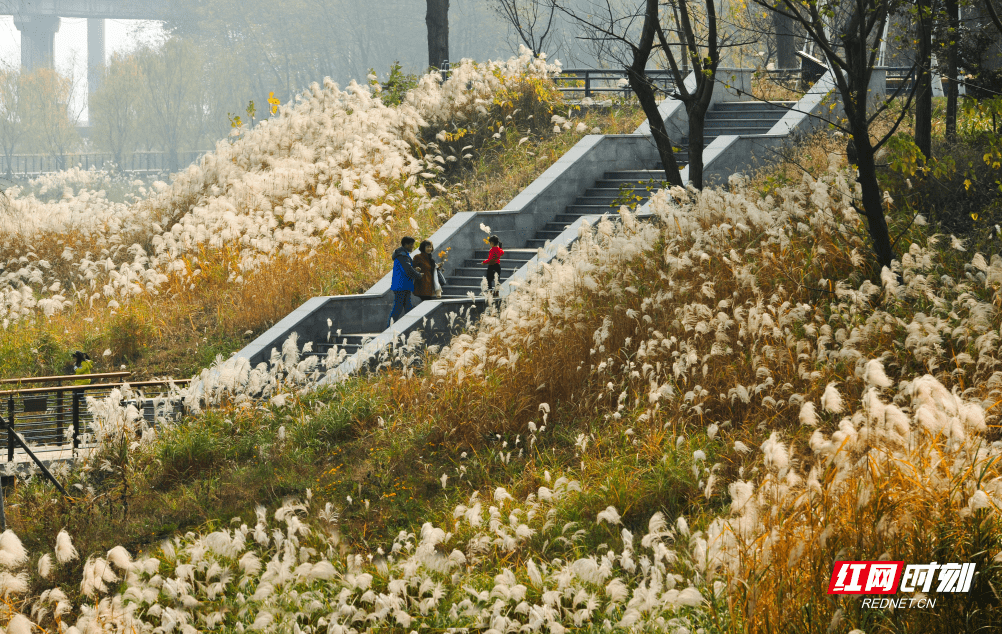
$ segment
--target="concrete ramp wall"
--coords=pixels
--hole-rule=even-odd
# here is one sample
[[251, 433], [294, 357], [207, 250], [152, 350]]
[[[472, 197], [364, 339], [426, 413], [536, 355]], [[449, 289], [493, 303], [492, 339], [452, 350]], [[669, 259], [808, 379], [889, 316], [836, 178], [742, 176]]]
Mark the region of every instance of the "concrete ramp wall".
[[[443, 270], [447, 277], [477, 250], [484, 249], [483, 239], [488, 236], [479, 227], [484, 223], [509, 246], [523, 244], [556, 215], [560, 213], [609, 169], [642, 168], [652, 165], [658, 160], [656, 148], [648, 135], [587, 135], [500, 211], [461, 212], [452, 217], [430, 237], [437, 251], [451, 249]], [[394, 300], [390, 289], [392, 274], [388, 273], [363, 294], [331, 297], [316, 297], [309, 300], [237, 353], [255, 365], [268, 360], [273, 349], [278, 349], [293, 332], [298, 333], [300, 345], [308, 341], [323, 342], [336, 339], [335, 332], [340, 329], [344, 333], [382, 333]], [[418, 306], [413, 313], [404, 317], [380, 338], [390, 342], [397, 336], [411, 332], [420, 325], [419, 320], [441, 310], [435, 306]], [[439, 304], [456, 310], [456, 300], [435, 300], [421, 304]], [[385, 256], [387, 270], [392, 269], [388, 252]]]

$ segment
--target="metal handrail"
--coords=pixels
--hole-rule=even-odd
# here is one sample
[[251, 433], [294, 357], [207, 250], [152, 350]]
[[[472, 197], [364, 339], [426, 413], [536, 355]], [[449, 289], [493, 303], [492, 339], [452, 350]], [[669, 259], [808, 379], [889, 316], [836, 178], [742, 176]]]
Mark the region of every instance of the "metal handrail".
[[[27, 176], [54, 172], [77, 166], [85, 170], [92, 168], [102, 170], [115, 163], [115, 154], [104, 152], [84, 152], [53, 155], [49, 154], [12, 154], [9, 161], [6, 155], [0, 152], [0, 177], [10, 174], [16, 176]], [[124, 173], [143, 174], [155, 174], [169, 171], [168, 153], [160, 151], [135, 151], [122, 154], [122, 164], [116, 164], [117, 170]], [[178, 169], [182, 169], [197, 161], [211, 150], [178, 152]]]
[[[558, 83], [557, 89], [563, 92], [579, 92], [583, 89], [585, 97], [590, 97], [595, 93], [614, 93], [619, 92], [628, 93], [630, 90], [629, 86], [624, 87], [603, 85], [593, 86], [593, 82], [605, 82], [628, 78], [628, 72], [624, 69], [562, 69], [561, 74], [553, 78], [554, 83]], [[667, 69], [645, 69], [645, 76], [658, 81], [663, 84], [666, 90], [673, 82], [673, 76], [671, 71]], [[557, 82], [567, 82], [569, 81], [584, 81], [584, 87], [561, 85]]]
[[[47, 387], [29, 388], [18, 390], [8, 390], [0, 391], [0, 396], [27, 394], [56, 393], [63, 393], [69, 391], [107, 390], [113, 388], [119, 388], [124, 386], [135, 387], [152, 386], [189, 383], [191, 379], [169, 379], [167, 380], [151, 380], [131, 382], [109, 383], [102, 383]], [[95, 375], [75, 375], [75, 378], [88, 378]]]
[[84, 374], [60, 375], [37, 377], [27, 377], [0, 379], [0, 384], [12, 384], [37, 383], [69, 380], [92, 379], [119, 378], [131, 375], [131, 372], [125, 371], [119, 371], [116, 372]]
[[[6, 427], [6, 457], [8, 462], [14, 461], [16, 446], [27, 447], [27, 442], [21, 435], [37, 445], [35, 451], [57, 451], [71, 448], [75, 451], [81, 447], [81, 434], [86, 432], [91, 415], [87, 412], [85, 399], [88, 393], [100, 392], [107, 394], [113, 389], [127, 386], [138, 388], [188, 384], [191, 379], [161, 379], [130, 382], [100, 383], [48, 386], [0, 391], [0, 396], [6, 396], [6, 413], [2, 425]], [[138, 408], [144, 411], [152, 407], [152, 417], [156, 417], [157, 400], [143, 396]], [[69, 375], [63, 378], [81, 379], [100, 375]], [[66, 433], [68, 425], [71, 431], [70, 442], [66, 443]], [[105, 373], [119, 377], [127, 373]], [[54, 377], [37, 377], [33, 380], [50, 379]], [[171, 406], [176, 411], [176, 404]]]

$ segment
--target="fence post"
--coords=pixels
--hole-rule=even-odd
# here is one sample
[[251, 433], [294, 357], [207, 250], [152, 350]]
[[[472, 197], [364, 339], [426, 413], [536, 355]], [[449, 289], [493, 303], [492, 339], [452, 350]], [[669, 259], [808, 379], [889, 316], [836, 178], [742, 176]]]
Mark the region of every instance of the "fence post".
[[[56, 391], [56, 433], [59, 445], [63, 445], [64, 424], [63, 391]], [[58, 388], [62, 386], [62, 381], [58, 381], [57, 384]]]
[[589, 71], [585, 69], [585, 97], [590, 99], [591, 95], [591, 80]]
[[7, 461], [11, 463], [14, 459], [14, 449], [15, 445], [14, 430], [14, 412], [15, 404], [13, 395], [9, 395], [8, 400], [8, 423], [9, 421], [7, 444], [8, 453]]
[[74, 390], [73, 393], [72, 402], [73, 448], [75, 450], [79, 448], [80, 442], [80, 398], [82, 395], [82, 390]]

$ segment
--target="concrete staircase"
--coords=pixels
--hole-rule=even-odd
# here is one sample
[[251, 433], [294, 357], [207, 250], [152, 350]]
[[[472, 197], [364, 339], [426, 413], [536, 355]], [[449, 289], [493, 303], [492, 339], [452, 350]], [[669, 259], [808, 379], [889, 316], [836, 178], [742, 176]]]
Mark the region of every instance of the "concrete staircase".
[[[719, 137], [730, 135], [751, 136], [764, 135], [770, 132], [775, 125], [797, 103], [784, 101], [768, 102], [751, 101], [747, 102], [717, 102], [708, 110], [704, 124], [704, 149]], [[689, 140], [688, 135], [683, 135], [674, 149], [675, 159], [680, 169], [688, 165], [689, 161], [688, 148]], [[662, 164], [659, 160], [655, 166], [657, 170], [662, 169]], [[704, 165], [707, 158], [704, 153]]]
[[[715, 104], [708, 110], [704, 124], [704, 149], [719, 137], [727, 135], [737, 135], [750, 136], [768, 134], [773, 127], [797, 103], [780, 101], [774, 102], [720, 102]], [[687, 135], [682, 137], [675, 152], [676, 161], [681, 169], [689, 163], [688, 149], [689, 139]]]
[[[606, 172], [570, 204], [557, 214], [531, 237], [522, 244], [514, 245], [505, 244], [505, 253], [501, 261], [501, 277], [499, 284], [503, 283], [516, 271], [538, 254], [538, 250], [557, 237], [573, 222], [584, 216], [616, 213], [625, 193], [629, 195], [629, 203], [641, 205], [649, 200], [651, 194], [663, 186], [665, 172], [657, 170], [620, 170]], [[454, 274], [448, 277], [446, 285], [443, 289], [443, 298], [467, 298], [469, 293], [480, 295], [482, 291], [481, 283], [486, 273], [486, 266], [481, 263], [487, 258], [488, 252], [487, 248], [474, 251], [474, 257], [464, 260], [461, 267], [454, 270]]]
[[343, 350], [344, 356], [351, 356], [356, 352], [368, 341], [373, 339], [379, 335], [379, 332], [367, 333], [354, 333], [348, 334], [333, 332], [329, 342], [314, 342], [314, 347], [313, 351], [304, 356], [314, 355], [315, 356], [325, 357], [330, 349], [336, 347], [339, 355]]
[[[311, 341], [313, 355], [324, 356], [336, 346], [338, 367], [324, 381], [335, 381], [367, 367], [372, 354], [395, 345], [401, 338], [419, 332], [428, 345], [444, 345], [453, 337], [455, 325], [474, 321], [491, 303], [481, 293], [488, 250], [481, 227], [486, 223], [504, 242], [499, 296], [503, 298], [534, 267], [549, 261], [575, 241], [584, 220], [594, 225], [604, 214], [615, 216], [627, 193], [642, 217], [651, 194], [663, 186], [664, 176], [646, 122], [633, 135], [588, 135], [500, 211], [458, 212], [430, 237], [437, 249], [450, 248], [452, 256], [443, 266], [446, 282], [442, 299], [421, 302], [390, 329], [384, 329], [393, 299], [389, 273], [363, 294], [311, 298], [237, 354], [255, 364], [265, 362], [295, 331], [301, 345]], [[751, 167], [753, 159], [816, 127], [830, 109], [827, 100], [835, 83], [828, 73], [798, 102], [742, 102], [743, 93], [715, 95], [705, 123], [704, 178], [721, 183], [731, 174]], [[673, 140], [679, 145], [676, 155], [684, 182], [688, 178], [687, 119], [682, 102], [667, 100], [659, 108]]]
[[[768, 133], [772, 128], [797, 102], [724, 102], [716, 103], [707, 113], [704, 129], [704, 145], [708, 145], [719, 136], [728, 135], [760, 135]], [[683, 143], [688, 145], [688, 138], [683, 138]]]

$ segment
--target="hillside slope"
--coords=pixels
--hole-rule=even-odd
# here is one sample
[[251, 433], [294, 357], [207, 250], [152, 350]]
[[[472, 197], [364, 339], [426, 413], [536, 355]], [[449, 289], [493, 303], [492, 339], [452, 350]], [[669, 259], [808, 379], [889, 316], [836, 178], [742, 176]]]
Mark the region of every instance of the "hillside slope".
[[[12, 532], [0, 538], [7, 592], [19, 598], [8, 632], [30, 627], [155, 631], [228, 630], [353, 632], [387, 628], [465, 628], [561, 632], [571, 629], [731, 632], [881, 630], [952, 632], [998, 625], [999, 465], [994, 425], [1002, 382], [999, 353], [1002, 258], [966, 253], [961, 242], [910, 224], [899, 269], [872, 273], [845, 169], [833, 167], [817, 180], [808, 177], [765, 198], [736, 177], [726, 190], [660, 192], [650, 202], [656, 221], [642, 224], [623, 211], [620, 224], [603, 221], [449, 346], [414, 366], [350, 381], [333, 391], [303, 392], [317, 377], [301, 365], [294, 344], [268, 377], [224, 362], [215, 394], [220, 408], [134, 448], [130, 486], [180, 487], [204, 472], [224, 479], [236, 463], [313, 461], [287, 492], [311, 488], [279, 508], [180, 535], [134, 558], [121, 547], [75, 562], [66, 538], [30, 530], [36, 551], [27, 555]], [[860, 608], [859, 597], [826, 595], [835, 559], [977, 563], [969, 594], [935, 593], [936, 609], [885, 611]], [[66, 512], [40, 488], [23, 498], [19, 523], [29, 530], [33, 518]], [[107, 408], [108, 438], [132, 439], [128, 412]], [[274, 395], [266, 407], [238, 397], [263, 381], [274, 381]], [[274, 472], [276, 487], [291, 470]], [[900, 231], [912, 219], [891, 219]]]
[[0, 198], [0, 325], [0, 375], [10, 377], [60, 372], [74, 349], [89, 351], [100, 370], [117, 369], [122, 363], [144, 374], [187, 376], [210, 363], [217, 353], [229, 354], [313, 295], [358, 292], [384, 273], [383, 253], [389, 253], [403, 231], [429, 234], [446, 220], [465, 191], [463, 176], [474, 173], [488, 156], [520, 147], [519, 154], [561, 135], [577, 135], [589, 128], [553, 130], [550, 115], [562, 100], [549, 79], [560, 67], [525, 54], [507, 61], [479, 64], [466, 60], [443, 82], [437, 74], [425, 75], [407, 94], [384, 97], [380, 84], [316, 84], [269, 119], [236, 130], [196, 165], [149, 187], [103, 172], [70, 171], [43, 177], [28, 187], [9, 187]]

